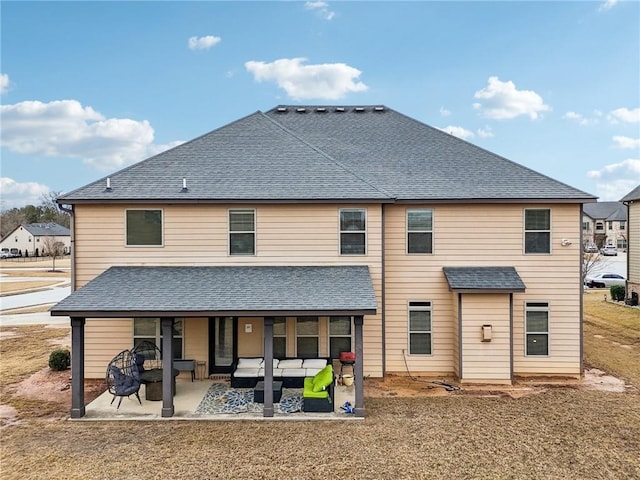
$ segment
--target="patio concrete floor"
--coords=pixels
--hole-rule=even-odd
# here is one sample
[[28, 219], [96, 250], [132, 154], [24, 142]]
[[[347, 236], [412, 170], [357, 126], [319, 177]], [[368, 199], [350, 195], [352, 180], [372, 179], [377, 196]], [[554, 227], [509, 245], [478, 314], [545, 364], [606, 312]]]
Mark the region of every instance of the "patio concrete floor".
[[149, 401], [145, 399], [145, 385], [141, 386], [139, 393], [142, 406], [134, 395], [122, 398], [121, 406], [117, 408], [119, 397], [111, 404], [113, 396], [107, 391], [85, 406], [85, 416], [72, 421], [151, 421], [155, 420], [226, 421], [295, 421], [328, 420], [351, 421], [365, 419], [351, 414], [347, 414], [339, 409], [347, 400], [354, 406], [354, 386], [348, 387], [336, 385], [335, 389], [334, 404], [338, 412], [328, 413], [300, 412], [285, 414], [275, 412], [273, 417], [263, 417], [262, 413], [214, 414], [194, 414], [196, 409], [214, 382], [229, 384], [228, 380], [197, 380], [193, 381], [177, 378], [174, 400], [174, 415], [170, 417], [161, 417], [162, 401]]

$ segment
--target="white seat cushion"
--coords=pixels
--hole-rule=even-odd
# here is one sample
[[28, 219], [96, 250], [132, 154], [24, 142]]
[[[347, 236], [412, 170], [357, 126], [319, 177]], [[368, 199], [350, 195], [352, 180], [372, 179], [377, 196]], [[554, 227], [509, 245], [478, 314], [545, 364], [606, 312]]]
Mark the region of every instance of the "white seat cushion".
[[302, 368], [302, 359], [285, 359], [280, 361], [278, 365], [278, 368], [283, 369], [297, 369]]
[[[282, 375], [282, 369], [274, 368], [273, 371], [273, 377], [281, 377]], [[263, 377], [265, 376], [265, 369], [260, 367], [258, 376]]]
[[320, 370], [326, 366], [327, 362], [325, 359], [305, 359], [303, 362], [302, 367], [307, 369], [311, 368]]
[[306, 375], [306, 369], [300, 368], [291, 368], [287, 369], [282, 369], [282, 376], [285, 377], [305, 377]]
[[238, 361], [237, 368], [260, 368], [263, 364], [263, 359], [261, 358], [239, 358]]
[[239, 368], [234, 371], [234, 376], [238, 378], [252, 378], [260, 376], [259, 373], [259, 369], [257, 368]]
[[322, 370], [322, 368], [306, 368], [306, 377], [312, 377]]

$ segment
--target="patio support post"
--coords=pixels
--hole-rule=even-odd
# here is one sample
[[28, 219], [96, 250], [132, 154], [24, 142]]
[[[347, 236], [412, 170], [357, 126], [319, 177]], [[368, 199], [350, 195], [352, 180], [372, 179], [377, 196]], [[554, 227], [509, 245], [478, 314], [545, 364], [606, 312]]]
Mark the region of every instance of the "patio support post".
[[364, 379], [363, 368], [363, 316], [354, 316], [355, 336], [355, 352], [356, 360], [354, 365], [355, 399], [355, 415], [361, 417], [365, 417], [364, 398], [364, 389], [363, 383]]
[[174, 319], [165, 317], [161, 319], [162, 347], [162, 408], [161, 417], [172, 417], [174, 413], [173, 392], [173, 333]]
[[80, 418], [85, 415], [84, 392], [84, 334], [85, 318], [71, 317], [72, 353], [71, 359], [72, 375], [72, 395], [71, 418]]
[[274, 417], [273, 396], [273, 325], [274, 321], [273, 317], [265, 317], [264, 320], [264, 398], [264, 406], [263, 417]]

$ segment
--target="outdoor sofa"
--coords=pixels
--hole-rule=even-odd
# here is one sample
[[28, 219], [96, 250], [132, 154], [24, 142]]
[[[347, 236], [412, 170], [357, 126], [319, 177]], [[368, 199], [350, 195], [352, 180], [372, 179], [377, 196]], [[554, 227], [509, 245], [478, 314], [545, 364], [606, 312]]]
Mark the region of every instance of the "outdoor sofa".
[[[332, 363], [329, 358], [300, 359], [296, 358], [287, 358], [283, 359], [273, 359], [273, 376], [274, 380], [283, 381], [283, 388], [304, 388], [305, 377], [313, 377], [327, 365]], [[254, 357], [250, 358], [239, 358], [232, 364], [231, 383], [231, 388], [254, 388], [258, 381], [264, 381], [264, 359], [260, 357]]]

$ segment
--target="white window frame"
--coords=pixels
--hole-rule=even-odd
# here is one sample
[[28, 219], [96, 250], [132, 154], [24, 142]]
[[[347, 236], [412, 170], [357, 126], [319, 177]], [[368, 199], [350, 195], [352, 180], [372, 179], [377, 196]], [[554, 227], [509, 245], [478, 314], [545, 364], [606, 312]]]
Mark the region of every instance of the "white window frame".
[[[524, 327], [524, 353], [526, 357], [539, 358], [545, 358], [550, 356], [550, 337], [551, 311], [549, 302], [543, 301], [527, 301], [525, 304]], [[538, 312], [542, 311], [547, 313], [547, 330], [543, 332], [533, 331], [528, 331], [527, 313], [531, 311], [532, 312], [536, 311]], [[528, 335], [546, 335], [547, 339], [547, 354], [530, 354], [528, 351]]]
[[[431, 301], [421, 300], [408, 301], [407, 314], [407, 354], [413, 356], [433, 356], [433, 304]], [[430, 330], [411, 330], [411, 312], [429, 311], [430, 315]], [[411, 353], [411, 334], [429, 334], [429, 353]]]
[[[299, 358], [298, 345], [298, 338], [317, 338], [317, 356], [321, 355], [320, 354], [320, 317], [316, 316], [300, 316], [295, 318], [295, 339], [296, 337], [295, 346], [295, 356]], [[298, 319], [301, 318], [307, 318], [307, 317], [316, 319], [317, 331], [316, 335], [300, 334], [298, 330]]]
[[[256, 240], [257, 236], [256, 232], [257, 228], [257, 213], [255, 208], [236, 208], [232, 209], [228, 209], [227, 215], [228, 245], [228, 256], [255, 256], [257, 251], [257, 244]], [[232, 242], [231, 241], [232, 234], [253, 234], [253, 253], [235, 253], [231, 251]], [[231, 215], [234, 213], [247, 213], [251, 212], [253, 216], [253, 230], [243, 230], [231, 231]]]
[[[338, 214], [338, 225], [339, 235], [338, 248], [340, 256], [363, 256], [367, 255], [368, 249], [368, 237], [367, 233], [368, 219], [368, 213], [366, 208], [340, 208]], [[364, 234], [364, 253], [342, 253], [342, 234]], [[342, 212], [360, 212], [364, 213], [364, 230], [342, 230]]]
[[[406, 210], [405, 218], [406, 224], [406, 253], [409, 255], [433, 255], [434, 249], [433, 238], [434, 240], [434, 208], [412, 208]], [[429, 233], [431, 236], [431, 248], [429, 252], [409, 252], [409, 237], [411, 233]], [[429, 211], [431, 214], [431, 230], [410, 230], [409, 221], [409, 216], [410, 212], [418, 212], [421, 211]]]
[[[344, 315], [335, 315], [327, 317], [327, 357], [331, 357], [331, 338], [349, 338], [350, 342], [350, 350], [348, 351], [353, 351], [354, 345], [354, 322], [352, 316]], [[349, 318], [350, 324], [350, 335], [335, 335], [331, 334], [331, 318], [341, 318], [344, 317]]]
[[[160, 248], [164, 247], [164, 228], [165, 224], [164, 213], [164, 209], [160, 208], [126, 208], [124, 212], [124, 242], [126, 248]], [[128, 244], [128, 211], [159, 211], [160, 213], [161, 224], [160, 229], [160, 244], [141, 245], [132, 245]]]
[[[144, 318], [146, 320], [155, 320], [155, 334], [154, 341], [157, 347], [162, 351], [162, 337], [161, 318]], [[180, 322], [182, 325], [182, 335], [174, 335], [173, 338], [181, 340], [181, 348], [182, 358], [184, 358], [185, 352], [184, 337], [184, 333], [185, 323], [183, 318], [175, 318], [175, 323]], [[138, 319], [142, 320], [142, 317], [139, 318], [137, 317], [132, 319], [132, 344], [135, 348], [135, 342], [136, 338], [141, 338], [146, 339], [151, 338], [147, 335], [135, 335], [135, 323]]]
[[[523, 212], [523, 253], [526, 255], [550, 255], [552, 252], [552, 212], [551, 208], [535, 207], [530, 208], [525, 208]], [[527, 230], [526, 225], [526, 217], [528, 211], [541, 211], [539, 210], [549, 211], [549, 228], [544, 230], [541, 229], [537, 230]], [[527, 233], [548, 233], [549, 235], [548, 252], [527, 252]]]

